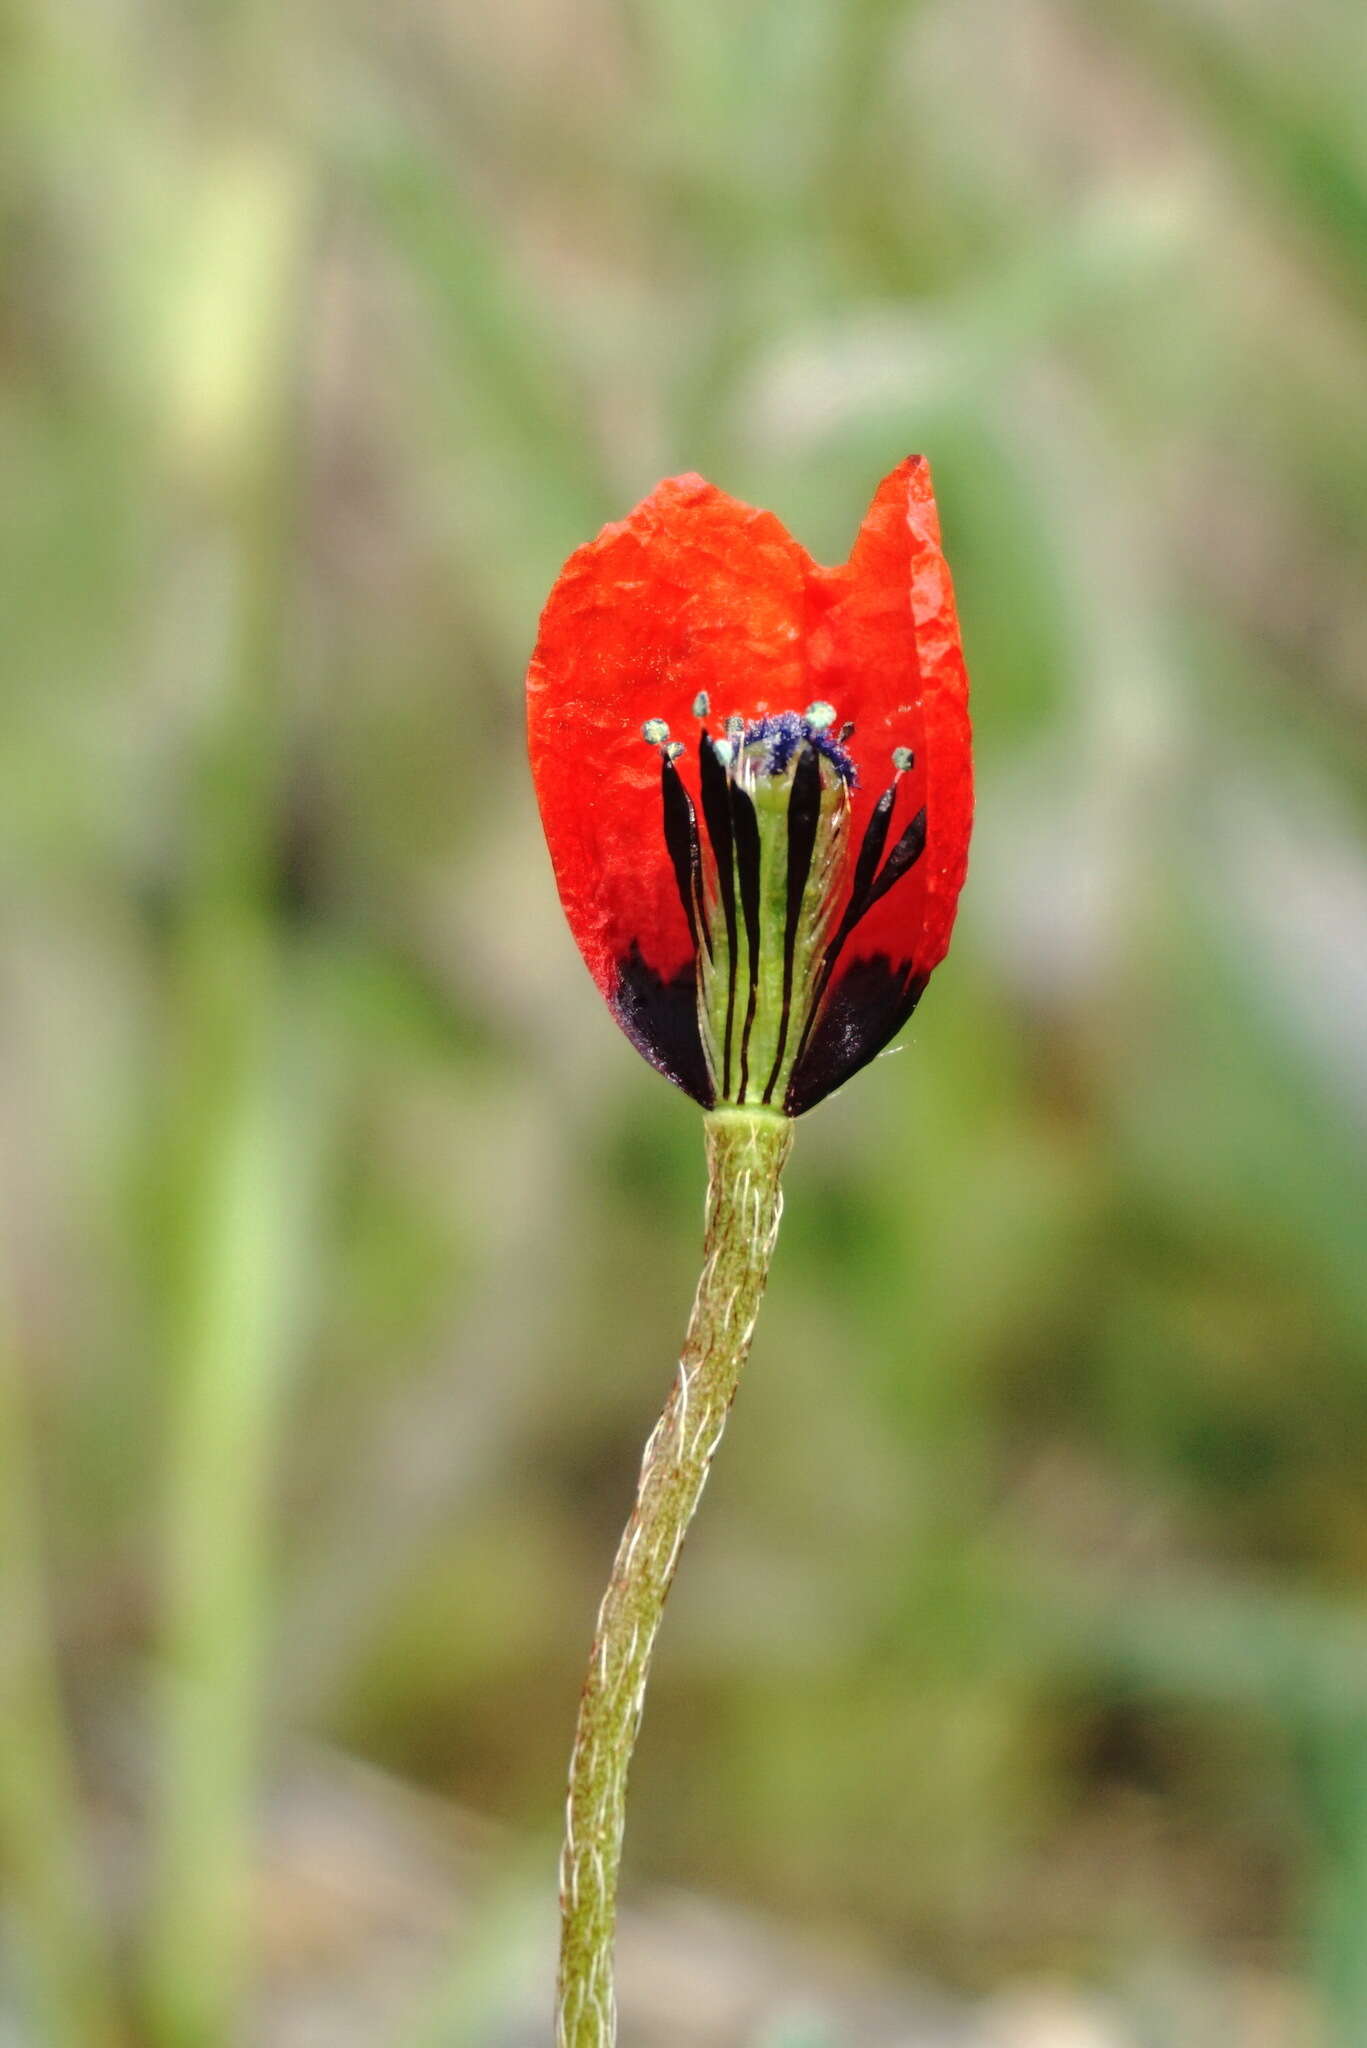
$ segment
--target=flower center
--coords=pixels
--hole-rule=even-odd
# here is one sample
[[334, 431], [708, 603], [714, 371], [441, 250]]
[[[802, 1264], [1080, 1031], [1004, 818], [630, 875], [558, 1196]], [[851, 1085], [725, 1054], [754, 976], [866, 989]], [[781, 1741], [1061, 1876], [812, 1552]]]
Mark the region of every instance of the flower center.
[[857, 783], [856, 765], [846, 748], [853, 724], [833, 732], [837, 712], [825, 702], [749, 721], [727, 717], [722, 738], [708, 731], [709, 701], [701, 694], [692, 707], [703, 728], [697, 744], [703, 833], [676, 764], [686, 750], [658, 717], [645, 721], [643, 736], [661, 755], [665, 839], [694, 942], [700, 1034], [718, 1103], [784, 1106], [795, 1067], [807, 1045], [841, 947], [863, 912], [914, 864], [924, 843], [925, 812], [918, 813], [879, 871], [900, 776], [913, 765], [910, 749], [893, 750], [894, 781], [880, 798], [864, 834], [848, 896], [844, 886], [850, 863], [850, 791]]

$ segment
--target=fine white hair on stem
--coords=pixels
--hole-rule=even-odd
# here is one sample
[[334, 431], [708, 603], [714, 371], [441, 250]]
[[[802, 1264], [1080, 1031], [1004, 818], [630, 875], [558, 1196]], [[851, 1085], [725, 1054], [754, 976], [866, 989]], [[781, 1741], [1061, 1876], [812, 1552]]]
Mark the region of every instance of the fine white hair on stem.
[[727, 1108], [706, 1117], [708, 1176], [704, 1261], [674, 1384], [644, 1452], [636, 1498], [601, 1606], [581, 1700], [570, 1773], [561, 1874], [562, 1939], [557, 2017], [558, 2048], [610, 2048], [616, 2037], [613, 1955], [617, 1882], [624, 1828], [627, 1773], [641, 1717], [653, 1645], [684, 1538], [703, 1491], [750, 1346], [781, 1218], [780, 1176], [792, 1144], [793, 1124], [772, 1111]]

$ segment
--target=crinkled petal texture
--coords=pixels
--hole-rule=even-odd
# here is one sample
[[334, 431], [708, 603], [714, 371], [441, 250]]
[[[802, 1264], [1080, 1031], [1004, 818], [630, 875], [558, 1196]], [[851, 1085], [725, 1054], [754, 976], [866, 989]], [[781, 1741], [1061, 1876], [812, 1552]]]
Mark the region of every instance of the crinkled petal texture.
[[974, 810], [967, 682], [950, 573], [942, 551], [929, 464], [911, 456], [880, 485], [845, 566], [813, 573], [824, 606], [807, 648], [813, 691], [857, 724], [851, 747], [860, 770], [850, 837], [858, 845], [884, 781], [891, 748], [910, 746], [915, 762], [899, 795], [899, 816], [925, 812], [925, 850], [910, 872], [862, 916], [840, 958], [788, 1102], [794, 1115], [813, 1105], [879, 1052], [903, 1026], [948, 947], [966, 866]]
[[924, 808], [924, 849], [912, 868], [860, 915], [834, 962], [785, 1104], [793, 1115], [813, 1105], [868, 1060], [900, 1029], [949, 942], [973, 816], [967, 689], [949, 573], [943, 557], [928, 465], [913, 456], [881, 484], [846, 565], [820, 568], [773, 515], [741, 504], [695, 475], [663, 481], [633, 512], [572, 555], [549, 597], [527, 679], [529, 750], [542, 816], [565, 914], [589, 969], [627, 1033], [655, 1066], [705, 1104], [715, 1099], [698, 1025], [694, 938], [662, 827], [659, 754], [641, 740], [644, 722], [659, 718], [688, 749], [677, 770], [698, 806], [695, 700], [707, 697], [714, 731], [735, 715], [749, 722], [825, 699], [856, 731], [847, 744], [858, 771], [848, 837], [857, 848], [890, 775], [893, 749], [910, 748], [915, 762], [898, 787], [895, 831]]

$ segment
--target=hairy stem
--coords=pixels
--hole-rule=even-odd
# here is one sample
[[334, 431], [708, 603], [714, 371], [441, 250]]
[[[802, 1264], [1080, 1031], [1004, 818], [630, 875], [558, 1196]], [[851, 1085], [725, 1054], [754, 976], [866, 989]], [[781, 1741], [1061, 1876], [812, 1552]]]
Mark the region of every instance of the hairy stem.
[[560, 2048], [609, 2048], [616, 2034], [612, 1950], [628, 1769], [640, 1721], [651, 1654], [681, 1546], [702, 1492], [746, 1360], [783, 1208], [779, 1180], [793, 1140], [792, 1122], [767, 1110], [723, 1109], [706, 1116], [708, 1191], [703, 1268], [673, 1388], [645, 1450], [635, 1503], [603, 1599], [581, 1701], [571, 1765], [561, 1877], [562, 1928], [557, 2037]]

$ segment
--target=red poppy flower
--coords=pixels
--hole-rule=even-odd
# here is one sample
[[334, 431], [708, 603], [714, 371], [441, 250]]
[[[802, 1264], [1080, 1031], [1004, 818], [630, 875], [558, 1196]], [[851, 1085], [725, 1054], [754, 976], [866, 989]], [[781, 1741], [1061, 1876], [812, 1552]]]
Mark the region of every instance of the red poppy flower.
[[693, 474], [662, 482], [633, 512], [571, 555], [549, 598], [527, 678], [529, 749], [541, 813], [564, 909], [585, 961], [627, 1035], [659, 1070], [702, 1103], [766, 1104], [797, 1116], [872, 1058], [904, 1025], [947, 947], [965, 870], [973, 807], [967, 683], [927, 462], [912, 456], [882, 482], [844, 566], [820, 568], [773, 515], [742, 504]]

